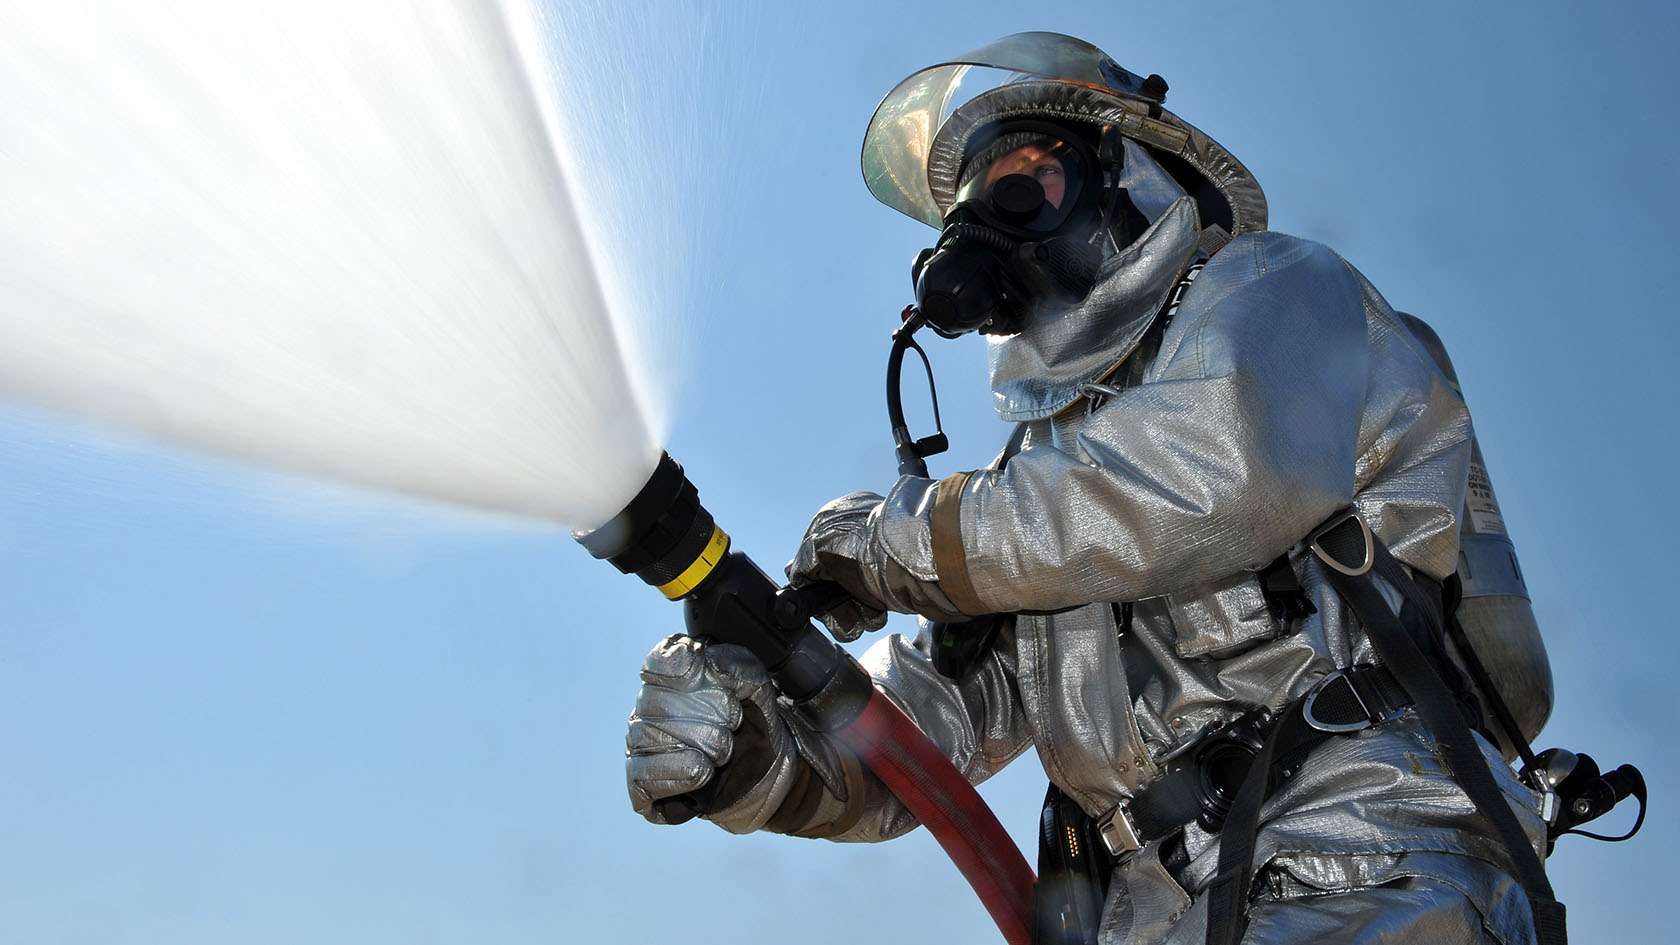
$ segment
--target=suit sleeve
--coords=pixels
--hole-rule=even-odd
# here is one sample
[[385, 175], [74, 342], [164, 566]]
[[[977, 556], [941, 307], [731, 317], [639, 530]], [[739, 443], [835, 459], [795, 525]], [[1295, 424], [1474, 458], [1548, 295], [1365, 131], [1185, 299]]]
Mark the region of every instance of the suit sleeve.
[[[1211, 262], [1163, 338], [1160, 352], [1143, 381], [1104, 402], [1072, 438], [1030, 446], [1000, 470], [981, 470], [943, 481], [901, 480], [882, 508], [875, 534], [889, 573], [908, 572], [933, 581], [951, 605], [964, 614], [1056, 609], [1101, 600], [1135, 600], [1166, 594], [1267, 563], [1352, 499], [1370, 358], [1359, 278], [1341, 258], [1317, 244], [1286, 238], [1235, 242]], [[918, 594], [899, 583], [895, 603], [916, 606]]]

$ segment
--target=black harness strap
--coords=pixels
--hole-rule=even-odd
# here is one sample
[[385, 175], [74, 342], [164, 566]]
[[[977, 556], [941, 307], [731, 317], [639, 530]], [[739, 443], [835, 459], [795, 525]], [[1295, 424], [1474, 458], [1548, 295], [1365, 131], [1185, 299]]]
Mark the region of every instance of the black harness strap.
[[1315, 747], [1339, 734], [1353, 732], [1385, 721], [1412, 703], [1409, 694], [1386, 666], [1361, 666], [1331, 675], [1325, 682], [1288, 706], [1270, 728], [1266, 739], [1236, 793], [1221, 830], [1218, 869], [1208, 892], [1209, 908], [1208, 945], [1237, 945], [1245, 928], [1244, 913], [1253, 876], [1254, 849], [1262, 806], [1279, 781], [1291, 777]]
[[1302, 701], [1297, 700], [1273, 727], [1238, 791], [1221, 832], [1218, 871], [1208, 891], [1208, 945], [1238, 945], [1246, 924], [1244, 911], [1252, 878], [1252, 864], [1260, 810], [1266, 796], [1271, 793], [1278, 771], [1278, 748], [1286, 731], [1305, 726], [1301, 713]]
[[[1355, 514], [1348, 512], [1316, 531], [1307, 541], [1324, 563], [1332, 584], [1364, 626], [1378, 658], [1405, 691], [1439, 746], [1453, 777], [1511, 854], [1516, 878], [1530, 901], [1539, 945], [1567, 945], [1565, 907], [1557, 902], [1539, 857], [1499, 787], [1453, 693], [1408, 626], [1440, 639], [1440, 603], [1431, 601]], [[1308, 721], [1304, 699], [1292, 704], [1274, 727], [1239, 790], [1222, 831], [1218, 871], [1209, 890], [1208, 945], [1238, 945], [1245, 926], [1244, 913], [1252, 881], [1254, 848], [1261, 805], [1293, 760], [1324, 740]], [[1400, 616], [1394, 613], [1371, 577], [1374, 572], [1404, 596]]]
[[[1333, 567], [1327, 568], [1331, 581], [1365, 627], [1377, 655], [1411, 695], [1424, 722], [1440, 746], [1453, 777], [1491, 826], [1512, 857], [1515, 876], [1530, 900], [1538, 942], [1542, 945], [1566, 945], [1565, 906], [1557, 902], [1541, 861], [1493, 776], [1489, 765], [1445, 682], [1368, 577], [1350, 575]], [[1351, 513], [1318, 537], [1317, 545], [1326, 554], [1343, 562], [1354, 558], [1353, 542], [1366, 535], [1374, 572], [1397, 590], [1433, 624], [1437, 611], [1420, 599], [1422, 593], [1385, 546]], [[1429, 628], [1439, 634], [1438, 623]]]
[[1462, 595], [1462, 582], [1455, 574], [1446, 585], [1450, 600], [1446, 611], [1445, 628], [1474, 683], [1503, 733], [1517, 751], [1525, 766], [1532, 768], [1540, 766], [1537, 757], [1520, 726], [1478, 653], [1457, 615], [1457, 605]]
[[1266, 605], [1273, 619], [1283, 625], [1316, 613], [1316, 608], [1301, 586], [1293, 568], [1289, 555], [1287, 551], [1257, 573]]

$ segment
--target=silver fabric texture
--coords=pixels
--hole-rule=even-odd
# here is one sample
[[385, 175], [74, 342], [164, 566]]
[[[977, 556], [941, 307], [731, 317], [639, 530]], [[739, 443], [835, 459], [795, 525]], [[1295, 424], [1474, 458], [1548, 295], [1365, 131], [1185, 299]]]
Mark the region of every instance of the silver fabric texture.
[[[1405, 565], [1439, 579], [1454, 570], [1469, 459], [1470, 419], [1456, 391], [1374, 288], [1345, 261], [1318, 244], [1271, 232], [1240, 236], [1209, 260], [1166, 329], [1147, 340], [1107, 385], [1117, 392], [1026, 425], [1019, 451], [1000, 467], [971, 475], [960, 506], [963, 544], [974, 589], [995, 612], [1060, 611], [1016, 616], [1013, 634], [986, 657], [980, 685], [940, 679], [917, 647], [893, 636], [876, 644], [866, 660], [877, 680], [978, 781], [1030, 741], [1052, 780], [1095, 817], [1124, 802], [1208, 727], [1260, 706], [1280, 709], [1335, 669], [1373, 661], [1369, 642], [1310, 554], [1290, 558], [1318, 613], [1284, 627], [1266, 612], [1255, 573], [1336, 511], [1351, 504]], [[1508, 860], [1442, 766], [1432, 739], [1407, 719], [1328, 744], [1267, 804], [1258, 843], [1263, 888], [1277, 903], [1257, 908], [1252, 941], [1295, 941], [1288, 929], [1340, 927], [1325, 942], [1399, 942], [1387, 928], [1425, 930], [1443, 942], [1529, 942], [1526, 904], [1504, 876]], [[889, 562], [892, 576], [927, 581], [925, 588], [897, 587], [889, 606], [937, 596], [928, 526], [930, 481], [906, 477], [871, 514], [858, 560]], [[1144, 869], [1120, 887], [1142, 886], [1113, 924], [1141, 930], [1110, 941], [1196, 940], [1180, 930], [1202, 920]], [[896, 802], [870, 795], [871, 808], [843, 839], [882, 840], [911, 826]], [[1193, 899], [1212, 873], [1217, 839], [1190, 828], [1191, 865], [1174, 879]], [[1536, 798], [1499, 765], [1512, 805], [1539, 840]], [[1131, 631], [1120, 635], [1115, 606], [1132, 602]]]
[[1123, 158], [1120, 176], [1114, 186], [1125, 190], [1132, 203], [1147, 220], [1153, 223], [1163, 217], [1171, 206], [1186, 195], [1182, 186], [1162, 169], [1144, 146], [1130, 139], [1123, 139]]
[[[1484, 862], [1450, 854], [1415, 852], [1325, 860], [1322, 869], [1302, 869], [1286, 863], [1264, 875], [1265, 889], [1251, 908], [1243, 945], [1416, 945], [1528, 945], [1534, 941], [1525, 895], [1508, 875]], [[1182, 914], [1167, 914], [1167, 928], [1136, 924], [1099, 937], [1100, 945], [1201, 945], [1206, 941], [1207, 899], [1200, 896]], [[1109, 914], [1129, 919], [1128, 910], [1111, 896]], [[1138, 908], [1141, 921], [1160, 920], [1162, 913]]]
[[1122, 861], [1114, 871], [1098, 931], [1098, 945], [1130, 945], [1134, 943], [1155, 943], [1163, 941], [1192, 907], [1192, 899], [1163, 865], [1161, 859], [1161, 843], [1157, 841]]
[[885, 498], [868, 492], [850, 493], [827, 504], [813, 517], [794, 559], [785, 568], [793, 582], [825, 580], [842, 584], [854, 601], [821, 619], [840, 641], [856, 640], [864, 630], [880, 629], [885, 623], [885, 611], [914, 612], [939, 620], [966, 620], [937, 584], [932, 562], [931, 537], [925, 525], [935, 496], [934, 481], [905, 476]]
[[970, 575], [980, 599], [994, 612], [1067, 608], [1089, 602], [1200, 597], [1238, 573], [1263, 567], [1338, 509], [1353, 503], [1400, 559], [1439, 578], [1452, 571], [1456, 556], [1456, 515], [1468, 462], [1468, 417], [1459, 398], [1374, 292], [1344, 261], [1322, 246], [1274, 233], [1241, 236], [1210, 260], [1193, 285], [1140, 380], [1089, 414], [1073, 410], [1033, 431], [1023, 452], [999, 471], [982, 471], [969, 479], [962, 504], [962, 528]]
[[768, 766], [762, 779], [730, 806], [704, 816], [734, 834], [761, 830], [782, 805], [803, 765], [811, 765], [829, 790], [812, 821], [820, 822], [840, 816], [848, 798], [845, 774], [828, 746], [795, 715], [781, 705], [764, 665], [744, 647], [724, 644], [706, 646], [688, 636], [672, 635], [653, 648], [640, 671], [643, 683], [627, 728], [626, 783], [634, 810], [653, 823], [665, 823], [654, 802], [701, 789], [734, 757], [735, 731], [743, 723], [743, 705], [750, 703], [762, 713], [768, 724]]
[[[1281, 895], [1366, 885], [1361, 876], [1387, 857], [1420, 850], [1450, 854], [1507, 867], [1509, 856], [1452, 778], [1433, 741], [1416, 715], [1409, 712], [1396, 721], [1324, 744], [1266, 803], [1261, 815], [1264, 827], [1256, 843], [1256, 863], [1270, 862], [1274, 894]], [[1543, 851], [1545, 833], [1534, 794], [1521, 784], [1488, 742], [1478, 739], [1512, 808], [1538, 850]], [[1218, 838], [1192, 825], [1184, 838], [1191, 861], [1179, 878], [1193, 889], [1210, 882], [1217, 867]]]
[[1197, 251], [1201, 231], [1194, 201], [1182, 195], [1133, 243], [1103, 261], [1097, 283], [1082, 300], [1072, 303], [1037, 303], [1018, 334], [987, 336], [990, 380], [996, 414], [1005, 421], [1032, 421], [1056, 414], [1080, 398], [1082, 386], [1108, 375], [1131, 353], [1163, 307], [1176, 282]]

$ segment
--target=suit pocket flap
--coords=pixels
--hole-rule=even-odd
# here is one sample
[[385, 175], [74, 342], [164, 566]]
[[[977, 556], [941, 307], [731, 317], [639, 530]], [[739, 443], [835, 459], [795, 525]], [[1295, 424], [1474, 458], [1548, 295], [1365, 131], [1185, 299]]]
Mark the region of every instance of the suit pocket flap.
[[1187, 658], [1212, 657], [1231, 655], [1255, 643], [1274, 638], [1278, 633], [1278, 625], [1268, 610], [1260, 581], [1254, 573], [1244, 571], [1220, 581], [1167, 597], [1167, 609], [1175, 634], [1175, 650], [1179, 656]]

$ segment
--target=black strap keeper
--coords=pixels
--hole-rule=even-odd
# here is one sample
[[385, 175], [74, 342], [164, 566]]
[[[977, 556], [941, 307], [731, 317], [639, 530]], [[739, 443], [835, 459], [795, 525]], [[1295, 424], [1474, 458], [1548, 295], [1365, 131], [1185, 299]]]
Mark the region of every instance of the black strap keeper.
[[1287, 551], [1256, 573], [1268, 611], [1274, 620], [1282, 625], [1315, 614], [1317, 610], [1302, 588]]

